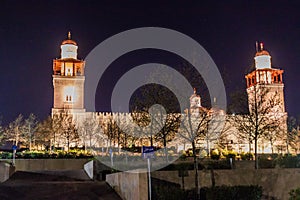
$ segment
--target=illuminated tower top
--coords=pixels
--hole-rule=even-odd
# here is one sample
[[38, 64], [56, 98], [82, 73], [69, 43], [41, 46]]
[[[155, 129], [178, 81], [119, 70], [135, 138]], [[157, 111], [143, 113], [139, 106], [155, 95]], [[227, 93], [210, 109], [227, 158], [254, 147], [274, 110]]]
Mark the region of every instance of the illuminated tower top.
[[263, 47], [263, 43], [260, 43], [260, 51], [256, 51], [258, 52], [256, 53], [254, 58], [255, 60], [255, 68], [258, 69], [271, 69], [271, 57], [268, 51], [264, 50]]
[[283, 84], [283, 79], [282, 75], [284, 71], [279, 69], [272, 68], [271, 57], [268, 51], [264, 50], [263, 43], [260, 43], [260, 50], [258, 50], [258, 47], [254, 58], [255, 62], [255, 70], [251, 72], [245, 76], [247, 83], [247, 88], [259, 84]]
[[258, 44], [256, 50], [257, 51], [254, 58], [255, 62], [255, 69], [249, 73], [245, 76], [247, 84], [247, 88], [249, 107], [251, 111], [250, 106], [254, 104], [249, 102], [257, 101], [257, 97], [264, 94], [261, 94], [262, 88], [266, 89], [266, 93], [264, 95], [264, 99], [273, 99], [278, 97], [279, 105], [273, 108], [274, 113], [285, 113], [284, 102], [284, 93], [283, 89], [284, 87], [283, 76], [284, 70], [272, 67], [271, 57], [268, 51], [264, 50], [262, 42], [260, 45], [260, 50], [258, 50]]
[[68, 32], [68, 36], [66, 40], [63, 41], [60, 47], [61, 49], [61, 58], [53, 60], [53, 69], [54, 75], [65, 76], [83, 76], [84, 74], [84, 67], [85, 63], [83, 60], [79, 60], [77, 57], [77, 51], [78, 47], [76, 42], [75, 41], [71, 39], [71, 34], [72, 33]]
[[71, 58], [76, 59], [77, 59], [77, 51], [78, 47], [75, 41], [71, 39], [71, 34], [69, 30], [68, 34], [68, 38], [62, 42], [61, 47], [61, 59]]

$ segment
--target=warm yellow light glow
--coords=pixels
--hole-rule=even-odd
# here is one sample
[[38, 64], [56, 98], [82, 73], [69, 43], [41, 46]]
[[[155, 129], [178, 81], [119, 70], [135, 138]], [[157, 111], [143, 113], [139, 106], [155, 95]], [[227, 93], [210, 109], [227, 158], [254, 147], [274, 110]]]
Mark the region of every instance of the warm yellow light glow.
[[73, 74], [73, 63], [66, 63], [65, 66], [65, 75], [68, 76], [72, 76]]
[[64, 44], [62, 45], [61, 46], [61, 57], [62, 59], [66, 58], [70, 58], [77, 59], [77, 51], [78, 47], [76, 45], [70, 44]]
[[261, 56], [257, 56], [253, 59], [255, 59], [255, 65], [256, 69], [262, 69], [271, 68], [271, 56], [267, 55], [259, 55]]

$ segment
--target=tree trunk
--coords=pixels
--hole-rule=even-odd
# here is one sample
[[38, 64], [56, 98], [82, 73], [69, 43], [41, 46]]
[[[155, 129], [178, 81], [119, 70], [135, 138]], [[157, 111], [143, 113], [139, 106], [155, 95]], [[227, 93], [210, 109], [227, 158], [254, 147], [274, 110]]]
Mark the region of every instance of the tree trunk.
[[67, 137], [67, 150], [69, 153], [70, 140], [69, 132], [66, 134], [68, 134]]
[[164, 136], [163, 141], [165, 154], [165, 158], [167, 164], [168, 162], [168, 153], [167, 148], [166, 144], [167, 146], [166, 142], [166, 138]]
[[274, 152], [274, 148], [273, 141], [270, 141], [271, 147], [271, 151], [273, 155]]
[[29, 151], [33, 150], [32, 149], [32, 142], [30, 137], [29, 142]]
[[255, 137], [255, 169], [258, 169], [258, 159], [257, 146], [257, 137]]
[[195, 143], [193, 140], [192, 145], [193, 156], [194, 162], [195, 178], [195, 191], [196, 189], [195, 195], [195, 199], [199, 199], [199, 194], [200, 190], [199, 192], [198, 177], [198, 168], [197, 161], [196, 152]]
[[210, 157], [210, 143], [208, 138], [206, 139], [207, 145], [207, 156]]
[[55, 150], [56, 137], [54, 136], [56, 135], [54, 131], [53, 140], [53, 150]]
[[251, 142], [249, 142], [249, 153], [251, 153]]
[[31, 127], [29, 124], [29, 151], [33, 150], [32, 149], [32, 136], [31, 131]]
[[287, 150], [287, 154], [289, 155], [289, 135], [287, 134], [286, 146]]

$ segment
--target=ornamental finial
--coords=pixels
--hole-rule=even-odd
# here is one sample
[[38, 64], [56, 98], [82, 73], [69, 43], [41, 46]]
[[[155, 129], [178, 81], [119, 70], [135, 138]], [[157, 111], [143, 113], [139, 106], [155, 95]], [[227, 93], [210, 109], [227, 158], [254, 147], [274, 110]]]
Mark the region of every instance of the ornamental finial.
[[260, 50], [263, 51], [264, 45], [263, 47], [263, 43], [260, 43]]

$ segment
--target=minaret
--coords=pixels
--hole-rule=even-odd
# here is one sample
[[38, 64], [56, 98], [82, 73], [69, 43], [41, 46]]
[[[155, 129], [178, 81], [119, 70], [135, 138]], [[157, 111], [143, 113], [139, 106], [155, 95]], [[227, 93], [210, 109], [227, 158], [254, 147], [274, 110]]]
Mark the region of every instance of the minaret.
[[194, 93], [191, 95], [190, 100], [190, 112], [193, 113], [199, 113], [199, 109], [201, 108], [201, 97], [198, 95], [197, 94], [196, 88], [194, 88]]
[[247, 88], [248, 98], [249, 102], [253, 100], [253, 96], [255, 91], [259, 91], [260, 87], [266, 88], [268, 93], [264, 98], [269, 98], [277, 93], [279, 100], [280, 106], [273, 110], [280, 113], [285, 113], [284, 98], [284, 85], [282, 76], [284, 71], [279, 69], [272, 68], [271, 57], [268, 51], [264, 50], [263, 43], [260, 43], [260, 47], [258, 50], [258, 45], [256, 45], [256, 53], [254, 58], [255, 64], [255, 69], [251, 72], [245, 76], [247, 84]]
[[53, 60], [53, 76], [54, 98], [54, 102], [52, 110], [52, 115], [59, 113], [70, 113], [74, 114], [79, 113], [85, 113], [84, 104], [84, 84], [85, 78], [84, 73], [85, 61], [77, 59], [77, 51], [78, 47], [76, 42], [71, 39], [71, 34], [69, 31], [67, 39], [63, 41], [60, 47], [61, 49], [61, 58]]

